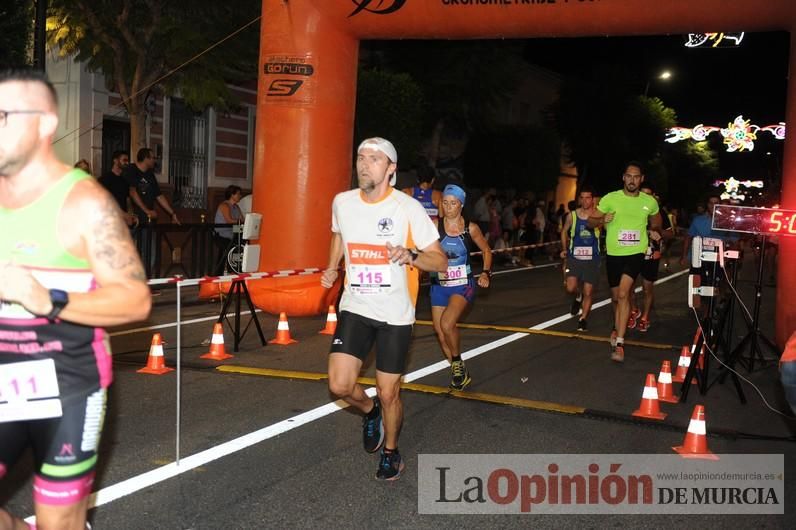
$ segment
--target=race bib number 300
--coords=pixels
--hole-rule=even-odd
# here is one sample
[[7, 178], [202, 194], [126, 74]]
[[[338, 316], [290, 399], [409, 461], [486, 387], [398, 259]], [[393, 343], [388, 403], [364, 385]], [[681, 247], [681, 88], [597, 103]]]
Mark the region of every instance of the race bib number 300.
[[347, 243], [349, 259], [347, 271], [350, 290], [352, 294], [363, 295], [373, 295], [387, 293], [391, 287], [391, 267], [386, 246], [351, 243]]
[[0, 418], [0, 422], [5, 422], [51, 418], [62, 416], [62, 409], [54, 361], [50, 359], [27, 361], [0, 365]]
[[449, 266], [445, 273], [440, 273], [439, 278], [440, 284], [447, 287], [458, 286], [467, 284], [468, 282], [467, 265], [457, 265], [455, 266]]

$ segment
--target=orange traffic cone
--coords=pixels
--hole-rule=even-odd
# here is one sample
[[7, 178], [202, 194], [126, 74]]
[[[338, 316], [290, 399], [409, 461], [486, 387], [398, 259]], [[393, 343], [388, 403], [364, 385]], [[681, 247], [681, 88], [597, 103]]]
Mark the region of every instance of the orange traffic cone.
[[682, 445], [673, 448], [673, 450], [685, 458], [716, 460], [720, 458], [707, 448], [706, 427], [704, 409], [703, 405], [696, 405], [692, 413], [687, 432]]
[[654, 374], [647, 374], [646, 383], [643, 392], [639, 408], [631, 414], [636, 417], [641, 417], [650, 419], [663, 420], [667, 414], [660, 412], [658, 398], [658, 393]]
[[[683, 346], [680, 355], [676, 372], [672, 379], [673, 382], [680, 383], [684, 382], [691, 360], [691, 352], [688, 346]], [[692, 378], [692, 384], [696, 384], [696, 378]]]
[[234, 357], [232, 354], [226, 354], [224, 345], [223, 324], [221, 323], [215, 323], [214, 325], [209, 352], [200, 356], [200, 358], [207, 359], [217, 360], [219, 361]]
[[274, 339], [267, 341], [270, 344], [286, 345], [299, 342], [291, 338], [286, 313], [282, 312], [281, 311], [279, 319], [276, 336]]
[[155, 333], [152, 339], [146, 367], [145, 367], [136, 371], [139, 373], [144, 373], [157, 375], [161, 375], [174, 370], [165, 366], [163, 348], [161, 336], [159, 333]]
[[329, 306], [326, 324], [324, 328], [318, 334], [330, 335], [334, 335], [336, 328], [337, 322], [337, 318], [334, 306]]
[[672, 378], [670, 365], [670, 361], [664, 359], [658, 378], [657, 383], [658, 397], [659, 401], [670, 403], [679, 403], [679, 397], [673, 394], [672, 383]]

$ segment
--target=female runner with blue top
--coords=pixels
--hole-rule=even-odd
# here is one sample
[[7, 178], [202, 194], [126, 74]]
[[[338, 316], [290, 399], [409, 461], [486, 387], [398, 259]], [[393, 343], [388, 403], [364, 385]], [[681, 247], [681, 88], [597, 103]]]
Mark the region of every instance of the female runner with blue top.
[[460, 337], [457, 323], [465, 310], [475, 297], [475, 279], [472, 273], [470, 255], [477, 247], [483, 254], [483, 270], [477, 278], [478, 287], [489, 288], [491, 274], [492, 254], [487, 242], [477, 223], [466, 220], [462, 215], [462, 210], [466, 197], [465, 191], [457, 185], [450, 184], [443, 189], [441, 216], [438, 222], [441, 246], [448, 259], [448, 267], [445, 273], [431, 273], [431, 290], [432, 320], [441, 348], [451, 365], [451, 389], [462, 390], [471, 382], [471, 378], [460, 355]]

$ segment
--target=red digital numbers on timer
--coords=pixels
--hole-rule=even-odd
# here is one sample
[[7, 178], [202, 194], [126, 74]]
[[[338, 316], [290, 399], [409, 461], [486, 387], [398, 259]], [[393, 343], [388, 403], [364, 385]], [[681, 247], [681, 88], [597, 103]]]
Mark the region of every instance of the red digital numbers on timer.
[[777, 211], [770, 214], [769, 220], [770, 226], [768, 230], [769, 232], [778, 233], [787, 231], [789, 233], [796, 234], [796, 214], [792, 214], [788, 216], [784, 216], [784, 212]]

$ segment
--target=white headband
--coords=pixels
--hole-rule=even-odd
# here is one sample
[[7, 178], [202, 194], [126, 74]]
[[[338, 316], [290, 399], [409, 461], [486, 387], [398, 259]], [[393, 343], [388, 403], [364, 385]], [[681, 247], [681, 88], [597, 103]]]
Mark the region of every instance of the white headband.
[[[396, 149], [391, 142], [383, 138], [377, 137], [373, 137], [362, 141], [358, 147], [357, 152], [361, 151], [363, 149], [372, 149], [380, 151], [386, 155], [391, 162], [397, 164], [398, 158]], [[390, 185], [394, 186], [396, 182], [396, 173], [393, 173], [390, 179]]]

